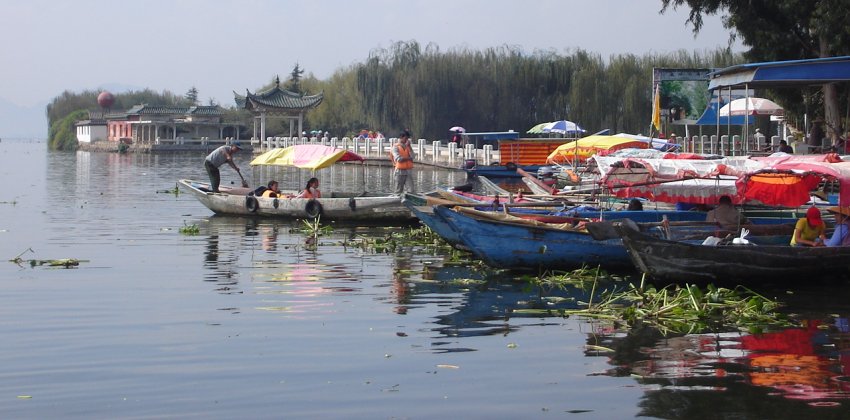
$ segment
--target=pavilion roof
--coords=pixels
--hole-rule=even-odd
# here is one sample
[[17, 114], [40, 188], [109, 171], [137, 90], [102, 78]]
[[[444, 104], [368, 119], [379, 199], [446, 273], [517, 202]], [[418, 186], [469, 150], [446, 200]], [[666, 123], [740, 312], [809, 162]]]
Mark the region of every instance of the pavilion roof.
[[304, 95], [281, 88], [278, 80], [275, 86], [262, 92], [252, 93], [246, 89], [246, 95], [242, 96], [234, 92], [234, 98], [238, 108], [249, 109], [249, 110], [261, 108], [283, 110], [303, 110], [317, 107], [323, 101], [323, 92], [316, 95]]

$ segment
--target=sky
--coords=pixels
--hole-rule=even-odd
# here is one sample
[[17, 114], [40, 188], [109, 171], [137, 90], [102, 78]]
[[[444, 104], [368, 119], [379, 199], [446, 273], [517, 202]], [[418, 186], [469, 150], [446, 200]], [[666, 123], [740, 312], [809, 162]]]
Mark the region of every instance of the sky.
[[608, 57], [614, 54], [706, 50], [727, 46], [729, 37], [718, 16], [708, 18], [700, 34], [695, 38], [687, 21], [688, 9], [671, 10], [660, 16], [661, 0], [178, 0], [153, 0], [137, 2], [107, 0], [47, 1], [0, 0], [2, 77], [0, 81], [0, 101], [20, 107], [41, 107], [64, 91], [98, 90], [108, 86], [171, 92], [182, 96], [194, 85], [205, 104], [210, 98], [223, 105], [233, 105], [233, 92], [255, 91], [278, 75], [285, 80], [296, 63], [307, 73], [324, 80], [336, 71], [366, 60], [372, 50], [390, 47], [394, 42], [416, 40], [420, 45], [435, 44], [443, 51], [458, 48], [478, 50], [509, 45], [530, 53], [540, 50], [569, 54], [579, 48]]

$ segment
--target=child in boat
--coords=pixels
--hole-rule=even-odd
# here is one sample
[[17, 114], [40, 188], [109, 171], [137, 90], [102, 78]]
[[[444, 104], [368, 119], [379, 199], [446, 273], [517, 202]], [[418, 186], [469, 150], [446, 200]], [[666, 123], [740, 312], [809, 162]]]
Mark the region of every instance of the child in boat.
[[793, 246], [824, 246], [825, 239], [825, 226], [821, 217], [820, 211], [817, 207], [813, 206], [807, 210], [806, 217], [802, 218], [797, 221], [790, 245]]
[[319, 184], [319, 180], [314, 177], [309, 179], [305, 188], [297, 198], [307, 198], [312, 199], [321, 198], [321, 193], [319, 189], [318, 190]]
[[279, 184], [276, 180], [271, 180], [267, 185], [267, 189], [262, 193], [262, 197], [272, 198], [281, 197], [281, 193], [279, 189]]

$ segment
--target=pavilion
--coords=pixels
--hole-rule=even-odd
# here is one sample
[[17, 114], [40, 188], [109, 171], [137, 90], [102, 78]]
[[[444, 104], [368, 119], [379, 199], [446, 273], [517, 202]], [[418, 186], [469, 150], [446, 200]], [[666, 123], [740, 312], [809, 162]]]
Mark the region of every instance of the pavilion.
[[[305, 95], [289, 91], [280, 87], [280, 79], [276, 77], [274, 87], [262, 92], [252, 93], [246, 89], [246, 95], [242, 96], [234, 92], [235, 101], [238, 108], [250, 111], [254, 116], [253, 138], [264, 140], [266, 136], [266, 129], [267, 119], [272, 118], [285, 119], [289, 121], [289, 137], [294, 137], [303, 132], [303, 120], [307, 111], [316, 107], [323, 101], [323, 92], [316, 95]], [[294, 125], [297, 120], [298, 127], [296, 132]]]

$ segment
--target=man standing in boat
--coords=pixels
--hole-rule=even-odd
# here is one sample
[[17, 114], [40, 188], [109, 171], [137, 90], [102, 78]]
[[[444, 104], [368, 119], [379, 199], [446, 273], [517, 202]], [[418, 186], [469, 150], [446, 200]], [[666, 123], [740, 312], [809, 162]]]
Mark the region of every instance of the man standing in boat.
[[[242, 178], [241, 172], [237, 165], [233, 162], [233, 154], [241, 150], [241, 145], [237, 140], [230, 145], [224, 145], [217, 148], [210, 153], [206, 158], [204, 164], [206, 170], [209, 176], [210, 182], [210, 187], [213, 192], [218, 193], [220, 184], [220, 174], [219, 167], [226, 163], [230, 165]], [[243, 177], [242, 183], [244, 188], [248, 186]]]
[[405, 184], [408, 184], [408, 192], [414, 192], [411, 174], [413, 167], [413, 159], [414, 155], [410, 141], [410, 134], [408, 130], [403, 130], [399, 135], [398, 141], [393, 146], [391, 151], [393, 162], [395, 168], [396, 188], [395, 193], [401, 195], [404, 191]]

